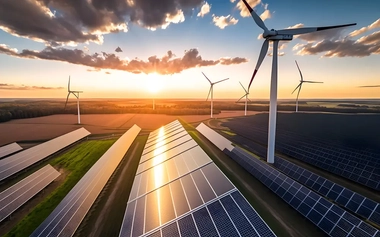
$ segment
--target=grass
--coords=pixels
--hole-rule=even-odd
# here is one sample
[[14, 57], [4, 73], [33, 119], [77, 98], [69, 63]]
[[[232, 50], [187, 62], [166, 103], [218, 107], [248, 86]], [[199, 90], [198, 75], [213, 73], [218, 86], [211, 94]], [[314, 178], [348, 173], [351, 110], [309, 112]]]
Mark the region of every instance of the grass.
[[270, 227], [277, 236], [325, 236], [324, 233], [313, 224], [299, 214], [298, 212], [288, 205], [280, 198], [256, 179], [243, 168], [217, 148], [193, 129], [193, 130], [188, 131], [191, 136], [230, 180], [245, 197], [248, 201]]
[[62, 170], [68, 174], [64, 182], [45, 199], [40, 203], [9, 232], [4, 236], [8, 237], [29, 236], [48, 216], [75, 185], [92, 166], [116, 140], [105, 140], [103, 141], [86, 141], [74, 147], [67, 152], [50, 161], [49, 163], [58, 170]]
[[136, 138], [119, 165], [94, 204], [74, 235], [75, 236], [118, 236], [124, 216], [124, 214], [127, 204], [128, 199], [144, 146], [149, 135], [140, 136], [142, 135], [136, 137]]

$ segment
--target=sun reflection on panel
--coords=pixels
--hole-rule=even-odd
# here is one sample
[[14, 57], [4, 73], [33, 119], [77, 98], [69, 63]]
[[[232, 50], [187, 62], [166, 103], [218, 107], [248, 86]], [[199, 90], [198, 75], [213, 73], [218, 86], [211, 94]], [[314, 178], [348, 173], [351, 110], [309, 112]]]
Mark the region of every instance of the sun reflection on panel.
[[157, 205], [159, 220], [160, 225], [162, 224], [161, 219], [161, 212], [162, 208], [161, 201], [161, 190], [157, 188], [163, 185], [165, 181], [164, 174], [164, 165], [159, 165], [162, 161], [166, 160], [166, 153], [160, 154], [161, 153], [166, 150], [166, 145], [159, 147], [160, 145], [157, 141], [161, 139], [165, 134], [165, 131], [163, 127], [161, 127], [156, 138], [156, 143], [154, 151], [153, 166], [154, 166], [153, 170], [154, 174], [154, 180], [157, 198]]

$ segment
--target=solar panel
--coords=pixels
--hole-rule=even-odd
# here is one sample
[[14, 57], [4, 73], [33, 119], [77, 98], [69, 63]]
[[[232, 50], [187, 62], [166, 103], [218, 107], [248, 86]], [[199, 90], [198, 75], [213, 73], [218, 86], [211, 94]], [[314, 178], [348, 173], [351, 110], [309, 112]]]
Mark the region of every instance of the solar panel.
[[202, 123], [198, 125], [196, 129], [209, 140], [213, 140], [213, 143], [221, 150], [227, 149], [231, 151], [233, 148], [232, 143], [228, 140], [204, 124]]
[[348, 189], [327, 179], [305, 169], [299, 166], [281, 158], [275, 157], [275, 161], [274, 166], [290, 177], [312, 189], [322, 195], [332, 200], [338, 204], [342, 206], [356, 214], [375, 223], [380, 226], [380, 204], [374, 201]]
[[[276, 236], [236, 188], [197, 144], [193, 139], [185, 142], [181, 141], [184, 136], [178, 136], [174, 139], [167, 138], [164, 127], [154, 132], [155, 136], [150, 142], [155, 149], [146, 146], [144, 151], [133, 183], [119, 236], [246, 236], [248, 232], [250, 236]], [[170, 139], [163, 143], [161, 137]]]
[[375, 236], [370, 233], [380, 234], [380, 231], [366, 223], [314, 192], [278, 171], [274, 168], [263, 162], [253, 157], [248, 153], [237, 147], [230, 152], [228, 151], [223, 151], [227, 154], [254, 176], [301, 214], [304, 216], [326, 233], [331, 236]]
[[6, 156], [21, 150], [24, 149], [16, 143], [12, 143], [4, 146], [2, 146], [0, 148], [0, 158], [2, 158]]
[[[317, 140], [302, 136], [285, 130], [277, 129], [276, 138], [276, 151], [277, 151], [305, 162], [356, 182], [376, 190], [380, 190], [380, 163], [379, 154], [371, 152], [352, 149], [334, 144], [334, 142]], [[266, 146], [267, 142], [267, 128], [257, 124], [250, 124], [250, 126], [241, 126], [241, 124], [227, 122], [223, 124], [239, 135], [246, 137]]]
[[0, 160], [0, 181], [1, 181], [32, 165], [35, 163], [40, 161], [64, 148], [76, 142], [90, 134], [86, 129], [81, 128], [56, 138], [50, 140], [46, 142], [35, 146], [17, 153], [4, 159]]
[[78, 182], [40, 226], [33, 232], [31, 236], [72, 236], [104, 187], [120, 162], [140, 131], [142, 129], [135, 125], [134, 125], [115, 142]]
[[55, 179], [61, 174], [50, 165], [47, 165], [42, 168], [20, 181], [7, 189], [0, 193], [0, 222], [2, 221], [14, 212], [53, 181]]

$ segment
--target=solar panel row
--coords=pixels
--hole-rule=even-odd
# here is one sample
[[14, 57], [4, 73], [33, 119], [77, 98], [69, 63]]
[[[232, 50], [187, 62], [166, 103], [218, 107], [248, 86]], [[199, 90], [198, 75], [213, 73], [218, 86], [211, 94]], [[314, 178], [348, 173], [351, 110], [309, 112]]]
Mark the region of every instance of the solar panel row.
[[47, 165], [42, 168], [20, 181], [7, 189], [0, 193], [0, 221], [3, 221], [5, 219], [19, 208], [48, 185], [61, 174], [50, 165]]
[[[270, 229], [235, 187], [187, 133], [179, 122], [175, 121], [151, 133], [148, 139], [149, 143], [145, 147], [131, 191], [119, 236], [240, 236], [275, 236]], [[176, 134], [183, 134], [184, 131], [187, 135], [173, 135]], [[189, 136], [190, 140], [182, 138]]]
[[6, 156], [21, 150], [24, 149], [16, 143], [12, 143], [4, 146], [2, 146], [0, 148], [0, 158], [2, 158]]
[[231, 142], [227, 139], [222, 136], [204, 124], [202, 123], [198, 125], [196, 129], [198, 131], [209, 140], [213, 139], [213, 141], [214, 145], [218, 147], [221, 150], [227, 149], [230, 151], [234, 148]]
[[5, 179], [30, 166], [37, 162], [38, 162], [49, 156], [70, 145], [91, 134], [85, 128], [81, 128], [74, 131], [48, 141], [17, 153], [5, 159], [0, 160], [0, 181]]
[[322, 177], [309, 171], [290, 162], [286, 160], [276, 157], [274, 165], [280, 170], [286, 174], [294, 179], [326, 197], [334, 201], [338, 204], [359, 215], [379, 225], [380, 227], [380, 204], [346, 188]]
[[283, 174], [267, 164], [251, 156], [250, 154], [239, 148], [235, 148], [230, 152], [225, 150], [224, 152], [227, 154], [275, 193], [291, 206], [330, 236], [359, 236], [361, 237], [380, 236], [380, 231], [364, 222], [358, 218], [322, 197], [309, 189]]
[[142, 129], [135, 125], [134, 125], [115, 142], [91, 168], [81, 179], [65, 197], [53, 211], [44, 221], [32, 234], [31, 236], [72, 236], [104, 187], [120, 162], [140, 131]]
[[[347, 148], [345, 149], [333, 146], [324, 142], [305, 138], [289, 132], [281, 131], [276, 134], [276, 150], [282, 153], [323, 169], [354, 181], [376, 190], [380, 190], [380, 162], [379, 155], [374, 153], [354, 151]], [[265, 129], [256, 127], [253, 125], [248, 128], [231, 125], [231, 129], [241, 135], [247, 137], [265, 145], [267, 141], [267, 133]]]

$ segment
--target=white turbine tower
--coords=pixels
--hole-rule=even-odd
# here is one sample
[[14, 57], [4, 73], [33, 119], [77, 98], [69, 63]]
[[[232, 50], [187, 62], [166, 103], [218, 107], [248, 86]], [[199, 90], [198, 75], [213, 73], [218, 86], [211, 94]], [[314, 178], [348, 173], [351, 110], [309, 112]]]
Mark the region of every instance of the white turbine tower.
[[277, 102], [277, 80], [278, 46], [280, 40], [285, 40], [289, 41], [292, 40], [294, 35], [304, 34], [319, 31], [348, 26], [356, 25], [356, 23], [352, 24], [341, 25], [321, 27], [314, 27], [300, 28], [277, 30], [272, 29], [268, 30], [261, 18], [257, 14], [249, 5], [246, 0], [242, 0], [245, 5], [251, 14], [254, 20], [259, 27], [264, 31], [262, 35], [265, 40], [262, 46], [261, 50], [255, 69], [248, 87], [248, 91], [253, 80], [264, 58], [267, 53], [269, 45], [269, 41], [273, 42], [272, 70], [271, 80], [270, 97], [269, 122], [268, 134], [267, 161], [269, 163], [274, 163], [275, 138], [276, 124]]
[[71, 94], [72, 94], [77, 98], [77, 102], [78, 118], [78, 124], [80, 124], [80, 115], [79, 100], [79, 94], [84, 92], [82, 91], [71, 91], [70, 88], [70, 77], [69, 75], [68, 88], [68, 93], [65, 105], [65, 109], [70, 95]]
[[210, 88], [206, 101], [207, 101], [210, 95], [211, 92], [211, 118], [213, 118], [213, 86], [216, 84], [229, 79], [229, 78], [224, 79], [216, 82], [212, 83], [206, 75], [202, 72], [202, 73], [207, 80], [208, 80], [210, 84]]
[[238, 102], [243, 98], [245, 97], [245, 112], [244, 114], [246, 117], [247, 113], [247, 103], [248, 99], [250, 101], [248, 98], [249, 93], [244, 87], [241, 83], [242, 82], [239, 82], [241, 86], [245, 92], [245, 94], [236, 102]]
[[301, 79], [299, 84], [298, 85], [294, 90], [292, 93], [292, 94], [298, 89], [299, 89], [297, 94], [296, 103], [296, 112], [298, 112], [298, 100], [301, 88], [302, 88], [302, 84], [305, 83], [322, 83], [324, 82], [308, 81], [303, 80], [303, 76], [301, 71], [298, 65], [297, 61], [295, 61], [296, 64], [299, 72], [300, 74]]

